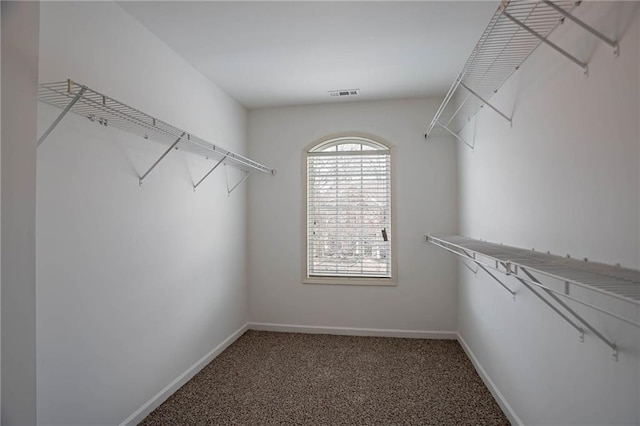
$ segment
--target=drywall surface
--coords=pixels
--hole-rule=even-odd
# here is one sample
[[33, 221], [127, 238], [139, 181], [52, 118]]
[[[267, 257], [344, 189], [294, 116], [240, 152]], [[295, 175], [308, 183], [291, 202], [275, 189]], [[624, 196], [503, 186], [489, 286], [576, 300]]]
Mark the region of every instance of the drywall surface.
[[30, 425], [36, 423], [36, 217], [36, 137], [37, 107], [36, 96], [38, 72], [38, 42], [39, 4], [35, 2], [1, 2], [2, 59], [1, 72], [2, 99], [1, 170], [1, 193], [2, 199], [1, 222], [2, 234], [1, 247], [2, 353], [2, 412], [0, 422], [4, 425]]
[[[0, 221], [0, 423], [1, 425], [2, 402], [2, 391], [1, 393], [2, 385], [2, 377], [1, 373], [2, 369], [1, 367], [2, 363], [2, 347], [1, 342], [2, 312], [1, 307], [2, 303], [2, 299], [1, 295], [2, 291], [1, 280], [1, 273], [2, 269], [1, 262], [1, 218]], [[0, 218], [1, 216], [1, 162], [2, 154], [1, 143], [2, 125], [1, 127], [2, 119], [2, 110], [1, 106], [2, 102], [1, 89], [2, 85], [0, 80]], [[2, 32], [0, 28], [0, 59], [2, 56], [2, 48], [1, 50], [2, 42]], [[2, 9], [0, 5], [0, 24], [2, 15], [1, 11]], [[1, 70], [0, 75], [1, 77]]]
[[[249, 253], [250, 317], [252, 322], [304, 326], [433, 331], [456, 331], [456, 274], [455, 261], [423, 241], [425, 232], [448, 233], [456, 231], [456, 169], [455, 146], [450, 138], [423, 140], [426, 126], [438, 105], [438, 100], [421, 99], [377, 102], [353, 102], [340, 104], [252, 110], [249, 114], [249, 152], [278, 170], [273, 179], [255, 180], [249, 184]], [[302, 284], [304, 255], [303, 238], [303, 150], [315, 141], [332, 135], [345, 134], [364, 133], [392, 144], [394, 148], [393, 156], [398, 274], [398, 284], [394, 287]]]
[[[139, 187], [138, 179], [168, 147], [111, 128], [100, 126], [83, 117], [69, 114], [38, 149], [37, 214], [37, 317], [38, 419], [42, 425], [103, 425], [120, 423], [247, 322], [246, 247], [246, 186], [227, 196], [224, 166], [219, 168], [194, 192], [191, 186], [215, 164], [212, 160], [173, 150]], [[40, 80], [44, 82], [72, 79], [231, 150], [243, 152], [246, 144], [246, 111], [195, 70], [113, 2], [42, 3], [40, 53]], [[42, 133], [61, 110], [40, 103], [39, 129]], [[230, 180], [240, 177], [230, 170]]]
[[[640, 165], [639, 102], [639, 23], [637, 3], [583, 2], [575, 13], [612, 37], [620, 38], [620, 56], [615, 58], [612, 49], [567, 22], [552, 36], [556, 42], [589, 62], [589, 75], [586, 79], [579, 67], [542, 45], [492, 100], [496, 106], [513, 114], [513, 128], [486, 107], [465, 129], [465, 137], [475, 141], [475, 150], [459, 147], [459, 209], [461, 234], [475, 238], [613, 264], [640, 269], [639, 182]], [[612, 351], [589, 331], [581, 344], [576, 331], [515, 280], [505, 277], [504, 282], [517, 292], [516, 301], [481, 270], [475, 275], [460, 266], [459, 327], [461, 335], [519, 418], [526, 424], [604, 425], [639, 423], [639, 329], [571, 302], [571, 306], [620, 347], [619, 362], [612, 361]], [[633, 320], [640, 320], [637, 306], [604, 300], [604, 296], [584, 293], [585, 300], [609, 307]], [[554, 288], [561, 289], [562, 283], [548, 281]]]
[[[2, 347], [1, 342], [2, 312], [1, 308], [2, 302], [1, 292], [2, 294], [1, 277], [2, 266], [1, 263], [1, 240], [2, 236], [1, 229], [1, 218], [0, 221], [0, 423], [1, 425], [2, 401], [2, 373], [1, 375], [2, 367]], [[1, 165], [2, 151], [1, 147], [2, 123], [2, 115], [1, 100], [2, 98], [1, 94], [2, 90], [1, 89], [2, 85], [0, 80], [0, 219], [1, 217], [1, 199], [2, 201], [1, 192]], [[2, 57], [2, 32], [0, 28], [0, 60]], [[1, 22], [2, 12], [2, 8], [0, 5], [0, 24]], [[1, 75], [1, 69], [0, 71], [0, 77]]]

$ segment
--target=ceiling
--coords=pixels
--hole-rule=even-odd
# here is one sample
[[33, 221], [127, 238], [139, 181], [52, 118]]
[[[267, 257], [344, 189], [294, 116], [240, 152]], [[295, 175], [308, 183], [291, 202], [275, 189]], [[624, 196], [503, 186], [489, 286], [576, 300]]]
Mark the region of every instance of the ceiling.
[[[464, 64], [499, 3], [495, 1], [353, 1], [279, 1], [217, 1], [211, 2], [133, 1], [119, 2], [120, 6], [222, 89], [249, 109], [276, 106], [312, 104], [356, 100], [369, 100], [443, 96]], [[360, 96], [340, 98], [329, 96], [328, 90], [360, 89]]]

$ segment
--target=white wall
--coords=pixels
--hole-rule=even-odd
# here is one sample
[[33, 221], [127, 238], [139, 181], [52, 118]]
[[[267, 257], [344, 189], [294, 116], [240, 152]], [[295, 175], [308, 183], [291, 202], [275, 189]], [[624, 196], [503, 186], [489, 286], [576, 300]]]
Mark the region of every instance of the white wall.
[[0, 420], [4, 425], [35, 424], [36, 420], [36, 246], [35, 236], [36, 194], [36, 151], [35, 147], [37, 111], [36, 95], [38, 72], [38, 40], [39, 6], [38, 2], [2, 2], [2, 64], [1, 68], [2, 104], [1, 178], [2, 184], [1, 217], [2, 238], [1, 243], [2, 355], [2, 411]]
[[[497, 106], [513, 113], [513, 129], [491, 111], [485, 109], [465, 128], [465, 136], [475, 140], [475, 150], [459, 147], [459, 199], [460, 231], [462, 235], [575, 257], [640, 268], [640, 195], [639, 68], [640, 55], [638, 5], [632, 2], [624, 4], [584, 2], [577, 10], [577, 14], [612, 36], [621, 38], [619, 58], [614, 58], [611, 49], [567, 23], [554, 34], [555, 41], [589, 61], [589, 77], [584, 79], [581, 69], [547, 47], [542, 45], [493, 99]], [[576, 309], [620, 347], [620, 361], [613, 362], [610, 349], [589, 332], [580, 344], [577, 332], [514, 280], [504, 281], [519, 293], [515, 303], [501, 287], [480, 270], [476, 276], [460, 266], [459, 327], [461, 335], [518, 416], [526, 424], [639, 424], [640, 372], [638, 329], [583, 307]], [[611, 303], [616, 310], [637, 321], [640, 317], [637, 307]], [[588, 296], [594, 302], [610, 304], [601, 297]]]
[[[194, 193], [191, 186], [215, 163], [180, 151], [172, 152], [146, 179], [143, 187], [138, 187], [138, 178], [167, 147], [114, 129], [101, 127], [80, 116], [68, 115], [38, 150], [37, 213], [37, 320], [38, 416], [40, 424], [103, 425], [120, 423], [182, 373], [247, 322], [246, 241], [246, 186], [227, 196], [224, 167], [219, 168]], [[42, 3], [40, 42], [40, 82], [73, 79], [226, 148], [243, 153], [246, 146], [246, 111], [115, 4], [110, 2]], [[40, 103], [39, 132], [43, 132], [61, 110]]]
[[[306, 326], [364, 328], [429, 331], [456, 331], [456, 277], [455, 260], [424, 242], [423, 235], [428, 232], [449, 233], [456, 231], [456, 168], [455, 145], [447, 138], [424, 140], [425, 125], [438, 106], [438, 100], [404, 100], [377, 102], [354, 102], [339, 104], [253, 110], [249, 112], [249, 153], [277, 169], [277, 175], [268, 180], [255, 180], [250, 183], [249, 198], [249, 252], [250, 318], [252, 322]], [[315, 285], [301, 283], [304, 252], [302, 219], [302, 154], [305, 147], [323, 137], [349, 131], [369, 134], [395, 145], [395, 172], [398, 278], [398, 287]]]
[[[1, 98], [2, 100], [1, 89], [2, 85], [0, 80], [0, 331], [1, 333], [2, 321], [2, 314], [1, 310], [2, 300], [1, 296], [2, 292], [1, 278], [2, 274], [1, 255], [1, 227], [1, 198], [1, 159], [2, 155], [1, 142], [2, 128], [1, 130], [2, 118]], [[1, 375], [2, 367], [2, 352], [1, 337], [0, 340], [0, 423], [1, 425], [2, 402], [2, 373]], [[2, 41], [1, 43], [2, 36], [2, 32], [0, 28], [0, 60], [2, 57]], [[1, 11], [2, 9], [0, 5], [0, 24], [1, 22]], [[1, 70], [0, 73], [1, 76]]]

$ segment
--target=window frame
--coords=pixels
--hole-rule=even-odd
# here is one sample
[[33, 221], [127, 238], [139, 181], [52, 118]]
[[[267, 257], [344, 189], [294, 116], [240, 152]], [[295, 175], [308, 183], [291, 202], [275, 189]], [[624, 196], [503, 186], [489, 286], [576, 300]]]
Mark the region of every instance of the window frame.
[[[379, 137], [362, 133], [350, 132], [324, 137], [306, 146], [302, 152], [302, 225], [302, 258], [301, 279], [303, 284], [344, 285], [371, 286], [397, 286], [397, 242], [395, 180], [395, 149], [393, 145]], [[389, 150], [390, 162], [390, 186], [391, 242], [390, 246], [391, 254], [391, 277], [369, 277], [355, 276], [351, 277], [323, 276], [316, 276], [310, 277], [308, 273], [308, 247], [307, 208], [308, 202], [307, 195], [307, 174], [308, 170], [307, 163], [308, 153], [323, 146], [338, 142], [342, 140], [359, 140], [384, 146]]]

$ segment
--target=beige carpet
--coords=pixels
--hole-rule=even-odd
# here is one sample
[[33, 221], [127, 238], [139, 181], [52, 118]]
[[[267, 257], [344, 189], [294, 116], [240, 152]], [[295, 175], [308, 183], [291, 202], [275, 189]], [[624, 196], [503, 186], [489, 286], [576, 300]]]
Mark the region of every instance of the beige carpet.
[[394, 424], [417, 425], [509, 425], [508, 421], [477, 374], [457, 341], [318, 335], [248, 331], [144, 420], [141, 425], [258, 425], [262, 424], [317, 425], [390, 425]]

